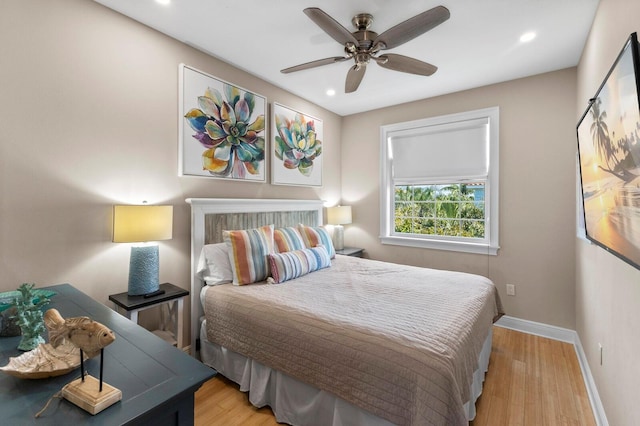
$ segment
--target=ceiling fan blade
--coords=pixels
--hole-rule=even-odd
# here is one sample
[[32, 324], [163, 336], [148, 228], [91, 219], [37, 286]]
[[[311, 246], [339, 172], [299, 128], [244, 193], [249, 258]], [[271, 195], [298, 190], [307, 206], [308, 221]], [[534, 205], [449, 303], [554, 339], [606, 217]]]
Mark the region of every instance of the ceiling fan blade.
[[350, 93], [355, 92], [358, 88], [365, 74], [366, 70], [366, 65], [353, 65], [348, 72], [345, 84], [345, 93]]
[[391, 49], [409, 41], [418, 36], [430, 30], [449, 19], [450, 13], [446, 7], [442, 6], [438, 6], [413, 17], [389, 29], [378, 36], [373, 43], [374, 46], [380, 42], [384, 44], [383, 49]]
[[332, 58], [327, 58], [313, 61], [306, 63], [294, 66], [281, 70], [281, 73], [289, 73], [299, 71], [316, 67], [330, 64], [344, 61], [352, 58], [348, 57], [330, 57]]
[[433, 65], [407, 56], [388, 53], [390, 54], [381, 55], [375, 59], [378, 64], [383, 67], [389, 69], [402, 72], [426, 76], [429, 76], [436, 72], [438, 68]]
[[320, 9], [315, 7], [305, 8], [304, 12], [313, 22], [340, 44], [344, 45], [348, 43], [352, 43], [358, 46], [358, 41], [348, 30], [329, 15]]

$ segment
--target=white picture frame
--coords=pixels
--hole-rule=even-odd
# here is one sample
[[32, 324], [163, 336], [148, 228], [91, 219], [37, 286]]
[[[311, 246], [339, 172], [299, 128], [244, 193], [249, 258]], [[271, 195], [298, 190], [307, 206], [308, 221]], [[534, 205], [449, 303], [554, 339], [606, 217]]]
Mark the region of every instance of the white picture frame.
[[322, 186], [322, 179], [323, 157], [322, 153], [323, 129], [323, 120], [274, 102], [272, 106], [271, 123], [272, 134], [271, 139], [271, 183], [275, 185], [316, 186]]
[[206, 177], [248, 182], [266, 182], [268, 160], [267, 141], [268, 130], [267, 109], [267, 101], [265, 97], [181, 63], [179, 69], [180, 92], [179, 111], [179, 175]]

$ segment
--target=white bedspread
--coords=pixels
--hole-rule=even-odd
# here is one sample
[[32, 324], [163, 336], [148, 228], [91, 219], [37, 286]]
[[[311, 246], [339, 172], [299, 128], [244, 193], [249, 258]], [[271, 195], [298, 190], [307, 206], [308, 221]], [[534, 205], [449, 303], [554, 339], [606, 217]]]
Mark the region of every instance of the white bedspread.
[[502, 311], [497, 292], [490, 280], [476, 275], [411, 267], [355, 258], [338, 256], [331, 267], [282, 284], [259, 284], [241, 287], [225, 285], [210, 288], [205, 295], [208, 340], [333, 394], [396, 424], [467, 424], [462, 407], [470, 398], [469, 390], [480, 352], [494, 318]]

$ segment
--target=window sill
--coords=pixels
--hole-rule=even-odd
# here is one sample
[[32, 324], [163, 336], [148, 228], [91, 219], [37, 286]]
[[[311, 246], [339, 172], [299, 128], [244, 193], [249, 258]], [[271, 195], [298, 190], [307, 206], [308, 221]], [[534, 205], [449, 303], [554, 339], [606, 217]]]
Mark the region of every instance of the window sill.
[[382, 244], [404, 246], [443, 250], [479, 254], [496, 255], [500, 247], [483, 244], [464, 242], [443, 241], [401, 236], [381, 236], [380, 240]]

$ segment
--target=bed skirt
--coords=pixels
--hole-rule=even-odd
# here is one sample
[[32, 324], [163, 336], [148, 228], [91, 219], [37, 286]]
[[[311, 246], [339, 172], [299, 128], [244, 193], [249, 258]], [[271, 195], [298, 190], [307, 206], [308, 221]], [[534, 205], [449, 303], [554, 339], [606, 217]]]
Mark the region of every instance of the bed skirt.
[[[249, 401], [256, 407], [270, 406], [278, 422], [299, 426], [320, 424], [337, 426], [354, 425], [388, 426], [393, 424], [330, 393], [316, 388], [211, 342], [207, 341], [205, 320], [200, 328], [200, 355], [203, 362], [230, 380], [238, 384], [242, 392], [249, 392]], [[476, 412], [475, 402], [482, 392], [485, 374], [488, 369], [492, 340], [491, 328], [478, 359], [479, 368], [475, 371], [471, 388], [472, 401], [466, 403], [464, 409], [468, 420], [474, 420]]]

